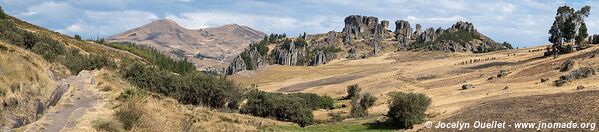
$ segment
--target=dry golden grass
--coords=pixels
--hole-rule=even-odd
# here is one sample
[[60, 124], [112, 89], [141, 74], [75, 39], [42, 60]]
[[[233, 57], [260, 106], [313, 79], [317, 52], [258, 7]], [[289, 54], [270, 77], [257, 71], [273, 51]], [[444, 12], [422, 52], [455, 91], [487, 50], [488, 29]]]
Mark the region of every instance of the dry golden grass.
[[[69, 74], [67, 69], [59, 65], [48, 63], [42, 58], [35, 54], [9, 44], [0, 41], [0, 46], [6, 47], [6, 50], [0, 50], [0, 77], [0, 105], [0, 112], [4, 113], [8, 113], [22, 119], [26, 119], [30, 121], [35, 121], [35, 109], [32, 108], [37, 101], [47, 101], [56, 86], [56, 82], [54, 79], [62, 78]], [[0, 123], [3, 126], [11, 126], [7, 118], [0, 118]]]

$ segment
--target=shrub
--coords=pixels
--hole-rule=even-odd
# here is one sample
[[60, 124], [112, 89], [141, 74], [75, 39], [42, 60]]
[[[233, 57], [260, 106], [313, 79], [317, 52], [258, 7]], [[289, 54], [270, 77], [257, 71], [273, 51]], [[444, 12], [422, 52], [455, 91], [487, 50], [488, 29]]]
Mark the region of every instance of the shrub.
[[409, 128], [409, 129], [413, 128], [413, 125], [423, 122], [425, 117], [424, 113], [427, 109], [431, 103], [431, 99], [423, 94], [394, 92], [389, 94], [391, 97], [389, 104], [389, 110], [387, 114], [391, 122], [396, 123], [401, 128]]
[[137, 102], [133, 101], [126, 101], [115, 113], [115, 115], [118, 119], [123, 125], [124, 129], [129, 130], [138, 122], [144, 113], [142, 109]]
[[341, 122], [346, 118], [339, 113], [330, 112], [329, 114], [328, 112], [328, 116], [331, 118], [332, 122]]
[[255, 116], [264, 117], [270, 117], [275, 118], [278, 120], [289, 121], [294, 122], [298, 124], [303, 127], [312, 124], [313, 117], [311, 109], [307, 107], [305, 103], [302, 103], [303, 99], [300, 98], [279, 93], [270, 93], [259, 91], [251, 91], [248, 95], [248, 100], [247, 104], [242, 107], [241, 113], [248, 114]]
[[64, 47], [63, 45], [56, 42], [57, 41], [52, 41], [49, 43], [48, 43], [40, 41], [33, 46], [31, 50], [35, 53], [36, 53], [42, 56], [44, 59], [49, 60], [54, 60], [56, 57], [64, 52]]
[[123, 128], [122, 124], [119, 123], [111, 120], [97, 119], [92, 122], [92, 127], [98, 131], [116, 132], [124, 131], [121, 129]]
[[372, 106], [373, 106], [377, 99], [377, 98], [368, 93], [367, 92], [364, 96], [363, 94], [362, 100], [361, 98], [359, 105], [360, 103], [360, 107], [362, 107], [363, 111], [363, 115], [366, 116], [368, 116], [368, 109]]
[[204, 105], [214, 108], [221, 108], [228, 107], [236, 110], [238, 106], [238, 102], [240, 102], [242, 90], [237, 87], [233, 81], [223, 78], [207, 75], [199, 71], [195, 71], [182, 75], [173, 74], [172, 72], [164, 70], [151, 66], [146, 66], [140, 63], [135, 63], [130, 66], [123, 67], [120, 71], [124, 79], [128, 80], [129, 82], [138, 87], [150, 91], [172, 97], [176, 99], [183, 104]]
[[144, 91], [134, 88], [127, 88], [129, 89], [124, 89], [126, 90], [122, 92], [117, 98], [121, 100], [124, 100], [136, 98], [143, 98], [145, 94], [145, 93], [142, 92]]
[[77, 75], [80, 71], [85, 70], [91, 70], [100, 69], [101, 67], [108, 66], [114, 66], [113, 61], [104, 56], [92, 54], [86, 55], [81, 54], [79, 50], [74, 48], [72, 48], [67, 50], [64, 56], [64, 58], [60, 62], [70, 70], [72, 74]]
[[301, 98], [306, 105], [313, 110], [320, 109], [332, 109], [334, 105], [334, 103], [333, 99], [327, 96], [318, 96], [317, 94], [311, 93], [292, 93], [294, 94], [290, 94], [289, 96]]
[[352, 117], [367, 117], [368, 115], [368, 110], [372, 105], [373, 107], [374, 103], [377, 99], [376, 97], [372, 96], [368, 93], [360, 97], [359, 95], [351, 99], [352, 108], [350, 111], [350, 115], [351, 113]]
[[347, 87], [347, 91], [348, 95], [345, 97], [343, 98], [346, 99], [351, 99], [355, 97], [359, 96], [359, 92], [361, 91], [360, 87], [356, 84], [352, 85], [351, 85]]
[[82, 40], [81, 36], [77, 34], [75, 34], [74, 37], [74, 39], [78, 40]]

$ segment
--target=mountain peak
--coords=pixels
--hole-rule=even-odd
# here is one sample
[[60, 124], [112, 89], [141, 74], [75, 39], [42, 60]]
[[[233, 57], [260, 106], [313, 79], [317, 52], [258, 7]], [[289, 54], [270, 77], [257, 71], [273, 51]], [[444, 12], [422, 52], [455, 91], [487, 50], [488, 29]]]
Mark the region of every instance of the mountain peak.
[[145, 26], [158, 26], [175, 27], [181, 27], [178, 23], [173, 20], [169, 19], [159, 19], [155, 20]]

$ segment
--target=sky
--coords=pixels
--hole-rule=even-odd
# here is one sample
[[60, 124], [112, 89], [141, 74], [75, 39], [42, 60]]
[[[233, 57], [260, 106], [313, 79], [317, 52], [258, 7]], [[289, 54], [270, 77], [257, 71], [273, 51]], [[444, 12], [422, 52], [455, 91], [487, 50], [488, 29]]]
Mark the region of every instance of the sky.
[[390, 30], [394, 30], [394, 21], [399, 20], [408, 20], [413, 28], [418, 23], [425, 27], [438, 27], [447, 28], [458, 21], [465, 21], [472, 22], [478, 31], [499, 42], [507, 41], [519, 47], [547, 44], [548, 30], [554, 19], [557, 7], [564, 5], [568, 5], [578, 9], [585, 5], [591, 5], [591, 15], [585, 20], [590, 34], [599, 33], [599, 1], [581, 0], [1, 0], [0, 4], [6, 13], [31, 23], [69, 35], [79, 34], [84, 38], [108, 37], [146, 24], [158, 19], [172, 19], [185, 28], [196, 29], [219, 26], [227, 24], [238, 24], [248, 26], [266, 33], [285, 33], [289, 36], [296, 36], [304, 32], [309, 34], [324, 33], [332, 30], [341, 31], [344, 25], [343, 19], [350, 15], [376, 16], [381, 20], [390, 20]]

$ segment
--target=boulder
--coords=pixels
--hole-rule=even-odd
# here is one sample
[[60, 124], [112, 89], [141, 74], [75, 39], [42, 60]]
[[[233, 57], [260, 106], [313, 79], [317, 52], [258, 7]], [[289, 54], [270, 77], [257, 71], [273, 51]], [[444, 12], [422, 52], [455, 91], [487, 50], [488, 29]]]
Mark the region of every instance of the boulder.
[[349, 49], [347, 58], [352, 59], [356, 59], [357, 55], [357, 49], [354, 47], [353, 47]]
[[585, 86], [577, 86], [576, 90], [577, 89], [578, 90], [582, 90], [586, 88]]
[[549, 80], [548, 78], [541, 78], [541, 82], [545, 82]]
[[475, 88], [475, 86], [471, 84], [464, 84], [462, 87], [463, 90], [474, 88]]
[[500, 70], [499, 75], [498, 73], [497, 78], [505, 77], [506, 76], [510, 74], [511, 72], [506, 71], [508, 70]]
[[561, 76], [559, 80], [557, 80], [554, 82], [555, 86], [561, 86], [566, 83], [572, 81], [576, 79], [581, 79], [590, 77], [596, 74], [594, 69], [590, 67], [583, 67], [578, 69], [577, 69], [565, 75]]
[[46, 108], [48, 108], [52, 106], [55, 106], [56, 104], [61, 98], [65, 92], [66, 92], [70, 85], [67, 83], [62, 83], [57, 86], [57, 87], [53, 92], [51, 95], [49, 100], [47, 102], [49, 103], [46, 106]]
[[568, 71], [572, 69], [573, 69], [575, 63], [576, 62], [572, 60], [569, 60], [565, 61], [565, 62], [561, 64], [560, 69], [559, 71], [562, 72]]

